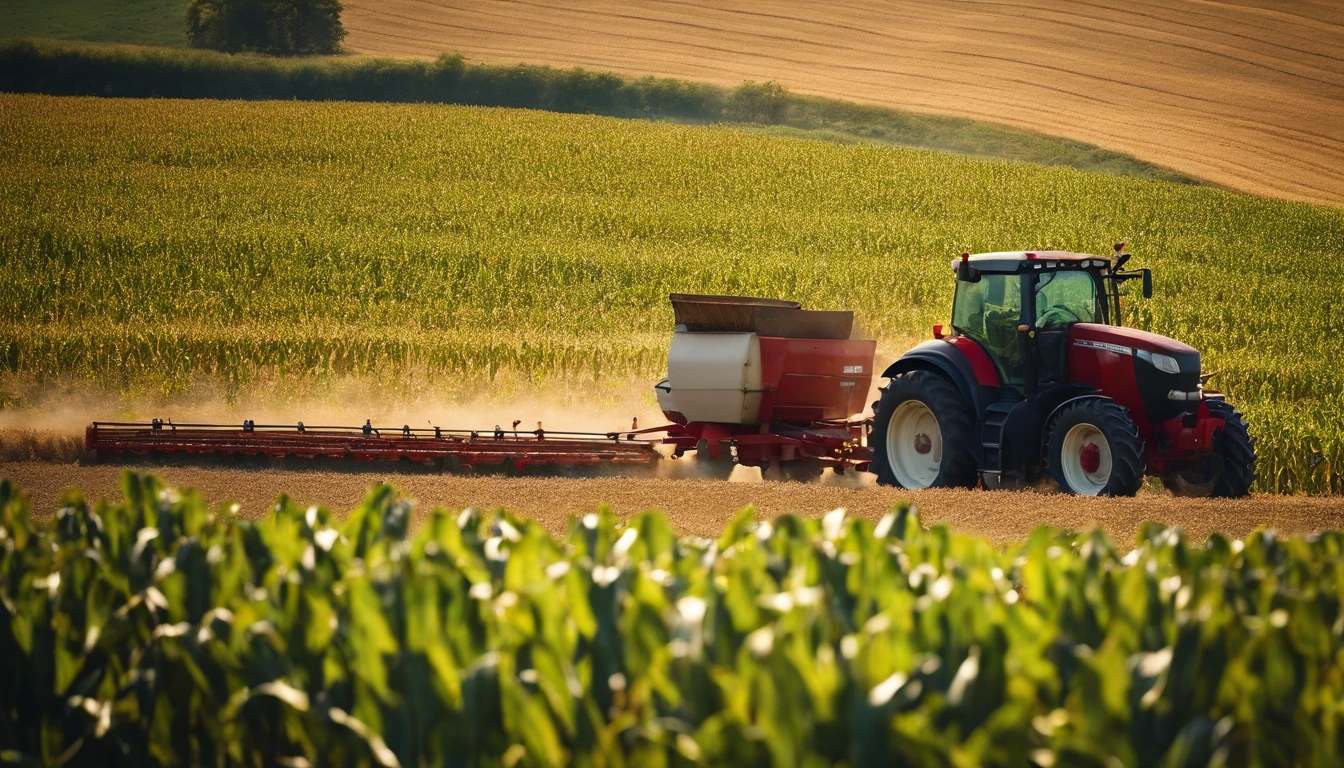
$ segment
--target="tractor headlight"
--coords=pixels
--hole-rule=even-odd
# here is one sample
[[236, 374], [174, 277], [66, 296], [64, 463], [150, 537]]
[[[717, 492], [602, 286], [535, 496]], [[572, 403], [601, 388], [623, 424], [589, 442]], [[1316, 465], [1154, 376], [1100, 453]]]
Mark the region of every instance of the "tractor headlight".
[[1157, 369], [1170, 374], [1176, 374], [1180, 372], [1179, 364], [1175, 358], [1155, 352], [1152, 356], [1152, 362]]
[[1146, 350], [1137, 350], [1136, 353], [1138, 357], [1151, 363], [1155, 368], [1166, 373], [1173, 374], [1179, 374], [1180, 370], [1178, 362], [1175, 358], [1159, 353], [1150, 352]]

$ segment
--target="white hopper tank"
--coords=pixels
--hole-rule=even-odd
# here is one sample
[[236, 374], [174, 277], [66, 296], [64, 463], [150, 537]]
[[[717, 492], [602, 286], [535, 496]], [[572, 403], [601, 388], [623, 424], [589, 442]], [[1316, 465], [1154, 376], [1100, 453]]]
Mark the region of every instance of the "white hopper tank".
[[688, 421], [734, 424], [757, 424], [759, 419], [762, 391], [761, 355], [759, 337], [754, 333], [697, 333], [680, 331], [674, 333], [668, 357], [668, 377], [657, 385], [656, 392], [660, 409], [666, 413], [679, 413]]

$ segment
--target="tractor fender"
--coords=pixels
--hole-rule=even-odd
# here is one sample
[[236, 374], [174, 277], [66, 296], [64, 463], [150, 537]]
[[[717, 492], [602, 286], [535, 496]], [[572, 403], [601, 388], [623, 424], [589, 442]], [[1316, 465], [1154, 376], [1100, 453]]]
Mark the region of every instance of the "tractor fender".
[[975, 372], [966, 355], [954, 346], [943, 341], [933, 340], [919, 344], [883, 370], [882, 377], [889, 378], [915, 370], [928, 370], [946, 376], [956, 387], [966, 403], [972, 408], [977, 421], [994, 398], [994, 388], [980, 385]]
[[1080, 401], [1090, 400], [1113, 401], [1113, 398], [1099, 394], [1096, 389], [1079, 385], [1069, 385], [1070, 389], [1077, 388], [1071, 395], [1057, 400], [1042, 423], [1049, 424], [1060, 410]]
[[1042, 466], [1048, 426], [1058, 411], [1069, 404], [1088, 399], [1111, 399], [1097, 394], [1096, 388], [1078, 384], [1061, 384], [1047, 389], [1033, 397], [1025, 399], [1015, 405], [1006, 417], [1002, 430], [1004, 441], [1001, 447], [1001, 468], [1020, 471], [1029, 477], [1032, 467]]

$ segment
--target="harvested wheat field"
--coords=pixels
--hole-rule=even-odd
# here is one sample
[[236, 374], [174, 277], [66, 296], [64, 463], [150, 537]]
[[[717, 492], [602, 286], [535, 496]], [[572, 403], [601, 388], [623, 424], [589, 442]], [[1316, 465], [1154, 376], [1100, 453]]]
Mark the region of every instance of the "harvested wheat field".
[[[1158, 492], [1127, 499], [1099, 499], [1021, 491], [907, 490], [877, 487], [866, 473], [847, 485], [790, 483], [616, 478], [585, 479], [472, 476], [369, 470], [351, 473], [298, 470], [211, 468], [194, 466], [140, 466], [176, 487], [198, 489], [208, 502], [236, 501], [245, 517], [256, 518], [265, 515], [278, 495], [285, 491], [300, 505], [319, 504], [342, 513], [356, 506], [371, 485], [386, 480], [417, 501], [421, 513], [433, 508], [502, 507], [539, 521], [553, 533], [564, 532], [570, 517], [593, 511], [605, 502], [623, 519], [646, 510], [664, 511], [679, 534], [718, 537], [737, 510], [753, 504], [762, 518], [793, 512], [817, 517], [837, 506], [874, 521], [902, 499], [917, 505], [926, 523], [947, 522], [955, 531], [981, 536], [997, 544], [1017, 543], [1039, 525], [1076, 529], [1100, 527], [1121, 544], [1133, 541], [1144, 521], [1176, 524], [1200, 539], [1215, 530], [1238, 538], [1263, 525], [1293, 536], [1344, 526], [1344, 507], [1337, 498], [1260, 495], [1240, 500], [1178, 499]], [[49, 515], [64, 488], [80, 487], [87, 498], [120, 498], [120, 466], [20, 462], [0, 465], [0, 478], [12, 480], [29, 493], [36, 513]]]
[[476, 60], [503, 63], [529, 62], [616, 70], [624, 74], [668, 76], [734, 85], [745, 79], [773, 79], [798, 92], [997, 122], [1092, 143], [1241, 191], [1334, 205], [1344, 204], [1344, 5], [1324, 0], [1221, 2], [1178, 0], [1087, 2], [1032, 0], [997, 2], [913, 1], [870, 3], [733, 0], [598, 0], [514, 2], [503, 0], [346, 0], [347, 48], [367, 55], [432, 56], [454, 51]]

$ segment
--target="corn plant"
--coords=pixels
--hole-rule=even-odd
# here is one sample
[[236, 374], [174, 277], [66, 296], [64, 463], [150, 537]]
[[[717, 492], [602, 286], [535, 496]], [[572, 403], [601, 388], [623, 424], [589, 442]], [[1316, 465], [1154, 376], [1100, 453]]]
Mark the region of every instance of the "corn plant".
[[376, 487], [345, 519], [280, 498], [267, 518], [253, 522], [147, 477], [126, 473], [122, 502], [89, 504], [73, 492], [45, 519], [32, 519], [23, 493], [6, 481], [0, 492], [0, 759], [18, 764], [149, 765], [590, 766], [654, 765], [1055, 766], [1337, 765], [1344, 756], [1344, 536], [1335, 531], [1286, 541], [1265, 530], [1241, 540], [1190, 541], [1179, 530], [1150, 524], [1126, 552], [1102, 535], [1043, 529], [1004, 551], [941, 526], [923, 529], [913, 508], [898, 507], [876, 524], [835, 511], [818, 520], [789, 516], [762, 523], [744, 509], [715, 540], [678, 538], [660, 513], [644, 513], [622, 523], [604, 509], [574, 521], [562, 539], [505, 512], [419, 512], [387, 486]]
[[289, 382], [375, 376], [390, 383], [420, 372], [438, 379], [506, 373], [539, 381], [656, 380], [662, 373], [672, 318], [666, 295], [678, 291], [789, 297], [817, 309], [850, 309], [889, 359], [948, 315], [953, 286], [948, 260], [960, 252], [1033, 247], [1107, 253], [1115, 240], [1128, 240], [1136, 263], [1156, 269], [1156, 298], [1128, 300], [1125, 321], [1196, 345], [1216, 385], [1247, 413], [1261, 453], [1260, 491], [1335, 493], [1344, 488], [1344, 431], [1337, 416], [1344, 389], [1344, 301], [1337, 289], [1344, 212], [1194, 186], [914, 150], [803, 141], [727, 130], [513, 110], [418, 105], [69, 99], [0, 94], [0, 390], [39, 394], [53, 385], [89, 383], [113, 394], [149, 391], [173, 396], [200, 384], [223, 382], [235, 392]]

